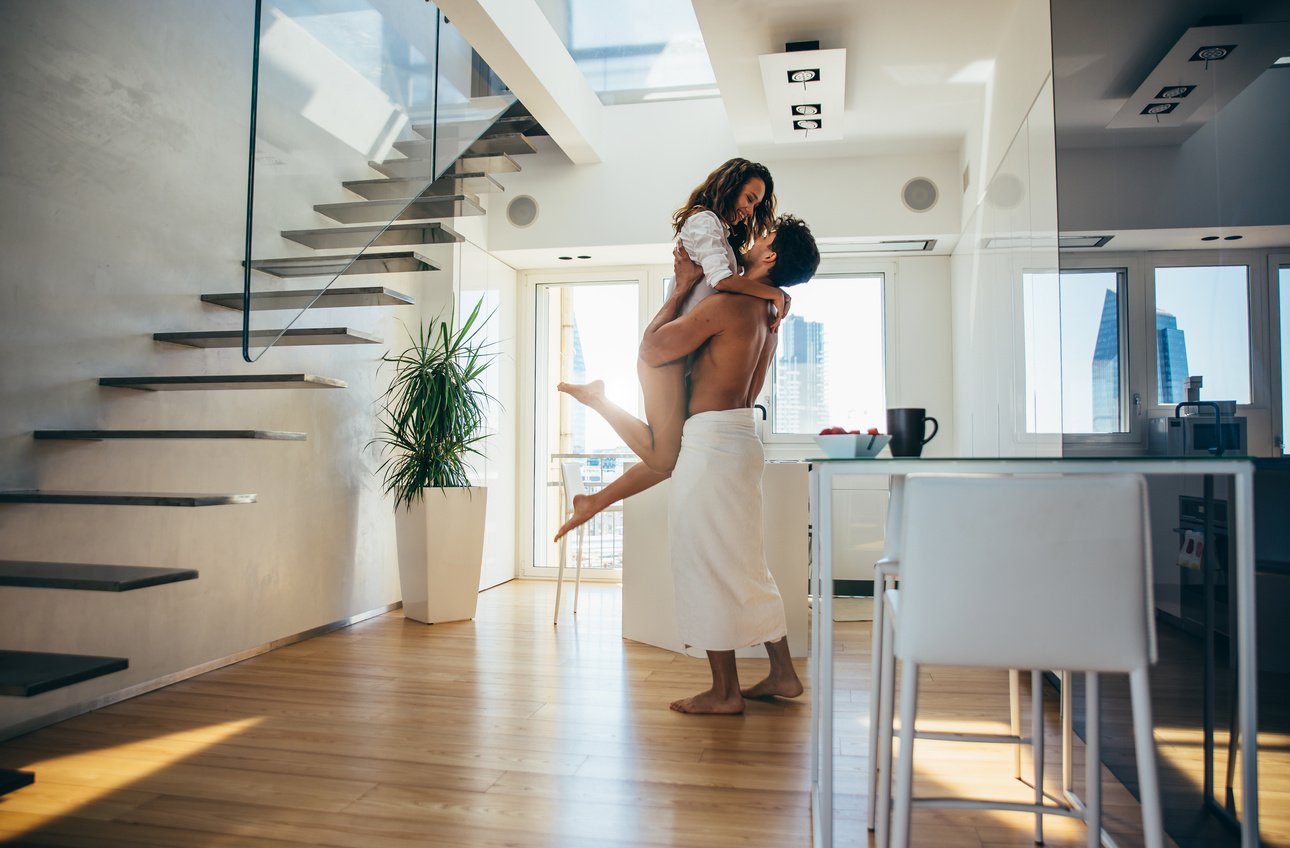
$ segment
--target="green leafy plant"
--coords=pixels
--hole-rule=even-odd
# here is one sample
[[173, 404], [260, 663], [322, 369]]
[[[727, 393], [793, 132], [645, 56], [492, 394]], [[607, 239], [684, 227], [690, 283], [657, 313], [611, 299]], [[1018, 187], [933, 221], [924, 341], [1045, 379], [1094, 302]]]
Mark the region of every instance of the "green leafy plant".
[[379, 434], [369, 445], [379, 445], [386, 457], [376, 471], [384, 475], [385, 493], [395, 495], [396, 507], [410, 508], [413, 502], [422, 498], [424, 488], [469, 487], [468, 458], [482, 455], [475, 445], [485, 436], [482, 431], [488, 403], [495, 401], [483, 388], [479, 380], [496, 355], [481, 335], [488, 318], [480, 318], [481, 301], [455, 332], [442, 316], [421, 327], [415, 336], [409, 329], [410, 346], [398, 355], [385, 354], [381, 361], [395, 366], [392, 382], [380, 399]]

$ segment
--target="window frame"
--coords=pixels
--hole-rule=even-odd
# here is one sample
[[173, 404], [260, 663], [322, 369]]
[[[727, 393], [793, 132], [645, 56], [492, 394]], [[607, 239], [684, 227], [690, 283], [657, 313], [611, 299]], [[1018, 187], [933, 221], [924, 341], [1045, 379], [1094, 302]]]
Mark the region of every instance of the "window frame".
[[[1283, 373], [1281, 367], [1284, 354], [1282, 344], [1290, 340], [1290, 327], [1282, 327], [1280, 318], [1282, 306], [1281, 297], [1283, 293], [1280, 283], [1280, 273], [1283, 268], [1290, 273], [1290, 252], [1274, 251], [1267, 254], [1266, 275], [1268, 294], [1268, 318], [1269, 354], [1268, 369], [1270, 393], [1270, 413], [1274, 455], [1286, 455], [1285, 442], [1285, 430], [1287, 423], [1284, 413], [1287, 407], [1286, 382], [1290, 375]], [[1290, 293], [1289, 285], [1286, 293]]]
[[[889, 406], [889, 398], [900, 395], [894, 390], [895, 372], [892, 352], [895, 348], [896, 274], [896, 263], [858, 262], [853, 259], [843, 260], [824, 256], [821, 260], [820, 268], [810, 281], [800, 285], [809, 285], [813, 280], [867, 277], [878, 277], [882, 310], [881, 330], [882, 334], [882, 365], [884, 378], [883, 407]], [[766, 418], [761, 428], [763, 443], [769, 451], [779, 452], [806, 449], [810, 452], [816, 449], [815, 433], [775, 433], [772, 429], [775, 376], [775, 357], [773, 359], [763, 388], [755, 402], [766, 409]]]

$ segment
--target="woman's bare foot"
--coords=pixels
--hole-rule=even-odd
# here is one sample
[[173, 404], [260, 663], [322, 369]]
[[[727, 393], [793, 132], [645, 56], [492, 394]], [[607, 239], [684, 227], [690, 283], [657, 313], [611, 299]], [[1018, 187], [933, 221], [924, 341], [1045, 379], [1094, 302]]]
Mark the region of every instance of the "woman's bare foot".
[[553, 541], [558, 542], [568, 532], [585, 523], [598, 513], [589, 495], [575, 495], [573, 499], [573, 514], [559, 529]]
[[670, 708], [675, 711], [688, 714], [730, 715], [741, 714], [744, 709], [744, 701], [742, 697], [724, 698], [716, 694], [711, 689], [695, 696], [675, 701], [670, 704]]
[[741, 692], [745, 698], [753, 699], [795, 698], [801, 695], [804, 690], [800, 680], [795, 673], [778, 675], [773, 674]]
[[568, 394], [576, 400], [590, 407], [594, 407], [606, 399], [603, 380], [595, 380], [584, 384], [578, 384], [563, 382], [557, 384], [558, 391]]

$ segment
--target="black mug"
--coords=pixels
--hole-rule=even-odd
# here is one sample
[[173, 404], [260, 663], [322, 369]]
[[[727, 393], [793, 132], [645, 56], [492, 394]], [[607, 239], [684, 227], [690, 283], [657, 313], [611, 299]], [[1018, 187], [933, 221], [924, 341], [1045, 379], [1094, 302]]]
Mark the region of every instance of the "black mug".
[[[887, 431], [891, 436], [889, 447], [892, 457], [919, 457], [923, 446], [938, 433], [939, 425], [936, 419], [926, 415], [925, 408], [895, 408], [887, 410]], [[927, 421], [934, 425], [931, 434], [925, 435]]]

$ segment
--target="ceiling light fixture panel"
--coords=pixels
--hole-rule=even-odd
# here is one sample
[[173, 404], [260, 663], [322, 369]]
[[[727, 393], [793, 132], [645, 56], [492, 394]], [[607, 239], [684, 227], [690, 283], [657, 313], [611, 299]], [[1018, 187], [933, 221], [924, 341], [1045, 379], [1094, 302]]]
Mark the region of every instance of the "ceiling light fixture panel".
[[845, 49], [812, 50], [797, 50], [759, 56], [772, 139], [776, 143], [838, 140], [842, 138], [844, 84], [846, 77]]

